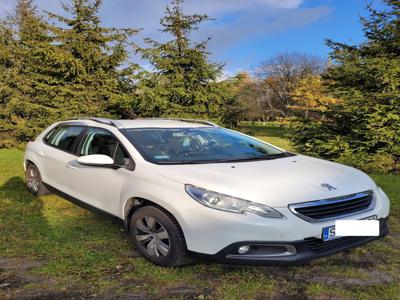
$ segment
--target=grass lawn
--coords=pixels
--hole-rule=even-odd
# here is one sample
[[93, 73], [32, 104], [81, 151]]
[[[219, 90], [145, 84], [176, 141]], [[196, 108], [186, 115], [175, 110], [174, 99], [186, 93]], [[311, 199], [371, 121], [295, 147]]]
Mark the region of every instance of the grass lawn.
[[265, 123], [265, 125], [253, 125], [255, 126], [247, 125], [243, 125], [236, 129], [246, 134], [254, 136], [269, 143], [286, 150], [293, 150], [289, 142], [286, 138], [286, 131], [284, 127], [280, 127], [277, 123], [269, 122], [271, 123]]
[[[30, 195], [25, 189], [23, 179], [22, 160], [23, 152], [18, 150], [0, 150], [0, 298], [50, 298], [58, 299], [88, 297], [154, 298], [237, 299], [254, 299], [271, 298], [284, 299], [291, 297], [298, 299], [308, 298], [325, 299], [334, 298], [355, 299], [400, 299], [400, 176], [390, 175], [372, 175], [379, 185], [387, 192], [392, 202], [390, 225], [391, 232], [388, 237], [359, 248], [327, 258], [314, 261], [304, 266], [292, 267], [251, 267], [222, 265], [200, 262], [190, 266], [173, 269], [167, 269], [154, 266], [138, 256], [132, 248], [120, 223], [115, 220], [87, 211], [53, 195], [37, 198]], [[286, 149], [291, 149], [281, 130], [271, 125], [252, 129], [244, 126], [240, 129]]]

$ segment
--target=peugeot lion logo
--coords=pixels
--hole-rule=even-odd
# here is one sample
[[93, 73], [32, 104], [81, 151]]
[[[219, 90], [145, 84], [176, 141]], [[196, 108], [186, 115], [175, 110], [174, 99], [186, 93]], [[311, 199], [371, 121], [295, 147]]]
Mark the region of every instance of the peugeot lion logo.
[[327, 183], [323, 183], [322, 182], [321, 187], [326, 188], [330, 191], [333, 190], [337, 190], [337, 188]]

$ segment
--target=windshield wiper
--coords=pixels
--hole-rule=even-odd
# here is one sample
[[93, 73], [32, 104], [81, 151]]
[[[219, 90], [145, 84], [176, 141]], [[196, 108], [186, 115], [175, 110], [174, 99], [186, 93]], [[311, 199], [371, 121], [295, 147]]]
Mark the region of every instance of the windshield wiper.
[[277, 154], [273, 154], [257, 157], [238, 158], [216, 160], [215, 162], [236, 162], [253, 161], [264, 160], [268, 160], [286, 157], [291, 156], [284, 152], [283, 153]]
[[277, 154], [273, 154], [256, 157], [238, 158], [221, 159], [209, 160], [200, 160], [196, 161], [188, 160], [165, 161], [158, 161], [155, 163], [165, 165], [186, 164], [206, 164], [215, 163], [236, 162], [254, 161], [263, 160], [269, 160], [286, 157], [294, 156], [295, 154], [288, 152], [284, 152]]
[[193, 161], [187, 160], [189, 161], [182, 160], [180, 161], [157, 161], [156, 164], [168, 165], [171, 164], [171, 165], [178, 164], [199, 164], [210, 163], [210, 161]]

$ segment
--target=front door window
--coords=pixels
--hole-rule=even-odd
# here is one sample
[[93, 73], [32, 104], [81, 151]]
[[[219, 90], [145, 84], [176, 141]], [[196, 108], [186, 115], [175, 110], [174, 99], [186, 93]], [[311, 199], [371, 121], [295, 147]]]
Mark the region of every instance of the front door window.
[[124, 148], [120, 144], [118, 140], [109, 132], [105, 130], [97, 128], [90, 128], [87, 132], [83, 143], [80, 150], [80, 155], [86, 155], [99, 154], [106, 155], [113, 158], [115, 164], [121, 166], [125, 166], [129, 165], [129, 156]]

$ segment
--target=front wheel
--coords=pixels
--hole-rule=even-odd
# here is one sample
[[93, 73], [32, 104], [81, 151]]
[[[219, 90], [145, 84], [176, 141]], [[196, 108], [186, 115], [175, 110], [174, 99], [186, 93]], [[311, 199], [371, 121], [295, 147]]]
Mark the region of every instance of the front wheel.
[[177, 221], [171, 216], [169, 214], [158, 208], [153, 206], [144, 206], [134, 212], [130, 220], [130, 229], [131, 235], [137, 250], [148, 260], [160, 266], [173, 267], [183, 265], [189, 263], [190, 261], [186, 247], [185, 239]]

